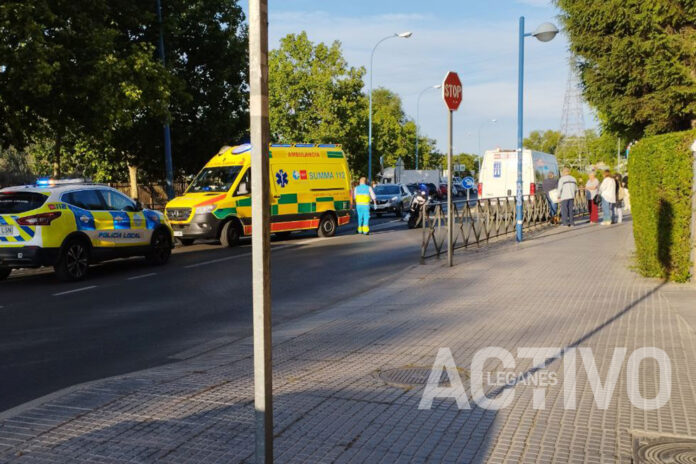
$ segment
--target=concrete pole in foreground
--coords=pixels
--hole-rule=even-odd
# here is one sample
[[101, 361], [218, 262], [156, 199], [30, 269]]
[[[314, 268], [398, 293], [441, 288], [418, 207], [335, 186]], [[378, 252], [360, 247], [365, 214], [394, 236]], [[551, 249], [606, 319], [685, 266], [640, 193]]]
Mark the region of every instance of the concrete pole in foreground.
[[256, 439], [255, 454], [257, 464], [269, 464], [273, 462], [273, 437], [271, 327], [271, 281], [270, 258], [270, 196], [269, 173], [269, 143], [270, 139], [268, 93], [268, 0], [249, 0], [250, 129], [251, 141], [252, 252], [253, 307], [254, 370]]
[[696, 283], [696, 140], [691, 147], [693, 160], [693, 166], [692, 201], [691, 235], [691, 279], [692, 283]]

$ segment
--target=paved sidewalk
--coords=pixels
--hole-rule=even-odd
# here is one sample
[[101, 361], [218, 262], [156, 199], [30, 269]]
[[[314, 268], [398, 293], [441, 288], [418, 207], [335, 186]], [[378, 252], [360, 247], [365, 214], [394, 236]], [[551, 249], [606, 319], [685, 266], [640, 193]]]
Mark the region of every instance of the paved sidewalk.
[[[455, 254], [455, 268], [442, 267], [444, 260], [410, 268], [392, 285], [363, 294], [328, 310], [276, 328], [274, 349], [275, 453], [277, 462], [337, 463], [444, 462], [631, 462], [631, 429], [696, 436], [696, 333], [667, 299], [672, 286], [639, 277], [630, 270], [632, 248], [631, 223], [606, 228], [586, 225], [572, 230], [556, 229], [518, 246], [511, 244]], [[221, 340], [180, 357], [190, 359], [154, 369], [83, 385], [0, 416], [0, 462], [124, 463], [129, 462], [253, 462], [253, 393], [251, 340], [220, 346]], [[533, 385], [517, 384], [512, 405], [498, 411], [478, 408], [459, 410], [453, 400], [436, 400], [431, 410], [418, 410], [422, 387], [407, 388], [387, 385], [378, 374], [392, 368], [431, 367], [439, 348], [449, 347], [468, 386], [467, 370], [476, 351], [487, 346], [500, 346], [514, 354], [516, 365], [510, 372], [521, 373], [533, 367], [531, 360], [517, 357], [517, 347], [592, 347], [603, 384], [615, 347], [626, 347], [629, 355], [642, 346], [656, 346], [668, 352], [672, 367], [671, 400], [659, 410], [645, 411], [632, 406], [627, 394], [626, 361], [607, 410], [597, 408], [588, 378], [578, 356], [576, 410], [563, 409], [563, 361], [555, 360], [546, 367], [562, 381], [546, 389], [546, 410], [532, 408]], [[647, 361], [641, 366], [641, 393], [649, 399], [657, 393], [659, 376], [656, 364]], [[493, 372], [500, 368], [491, 360], [485, 370]]]

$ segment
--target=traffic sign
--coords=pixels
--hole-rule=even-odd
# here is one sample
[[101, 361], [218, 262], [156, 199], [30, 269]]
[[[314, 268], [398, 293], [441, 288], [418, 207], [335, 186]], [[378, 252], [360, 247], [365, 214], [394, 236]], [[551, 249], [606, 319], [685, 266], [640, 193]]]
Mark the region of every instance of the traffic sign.
[[464, 189], [473, 189], [475, 186], [475, 182], [474, 178], [469, 176], [462, 179], [461, 184]]
[[456, 111], [460, 105], [462, 98], [462, 84], [456, 72], [450, 71], [446, 75], [442, 85], [442, 93], [444, 102], [450, 111]]

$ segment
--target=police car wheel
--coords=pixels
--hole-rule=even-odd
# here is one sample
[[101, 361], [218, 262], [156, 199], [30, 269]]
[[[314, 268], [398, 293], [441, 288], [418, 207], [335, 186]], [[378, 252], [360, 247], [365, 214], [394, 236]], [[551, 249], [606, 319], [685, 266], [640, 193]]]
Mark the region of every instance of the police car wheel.
[[146, 257], [147, 263], [154, 265], [163, 265], [168, 261], [171, 255], [171, 240], [168, 233], [161, 229], [159, 229], [154, 232], [151, 242], [151, 251]]
[[89, 250], [86, 244], [81, 240], [72, 240], [64, 245], [59, 260], [54, 269], [58, 278], [64, 281], [76, 281], [81, 280], [87, 275], [89, 264]]
[[2, 266], [0, 266], [0, 280], [4, 280], [5, 279], [9, 276], [11, 272], [11, 268]]
[[224, 247], [234, 247], [239, 243], [241, 235], [239, 227], [235, 221], [229, 221], [223, 226], [220, 239], [221, 243]]
[[337, 227], [336, 219], [330, 214], [325, 214], [321, 219], [318, 229], [318, 233], [319, 237], [331, 237], [335, 234]]

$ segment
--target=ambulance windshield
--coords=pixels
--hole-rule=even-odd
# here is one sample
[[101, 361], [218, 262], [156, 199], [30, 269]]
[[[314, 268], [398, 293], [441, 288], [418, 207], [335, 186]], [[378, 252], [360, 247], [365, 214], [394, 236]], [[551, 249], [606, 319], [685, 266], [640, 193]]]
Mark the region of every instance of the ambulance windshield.
[[229, 166], [225, 167], [218, 167], [204, 168], [193, 181], [186, 192], [192, 193], [205, 192], [228, 192], [234, 183], [238, 175], [242, 168], [241, 166]]

